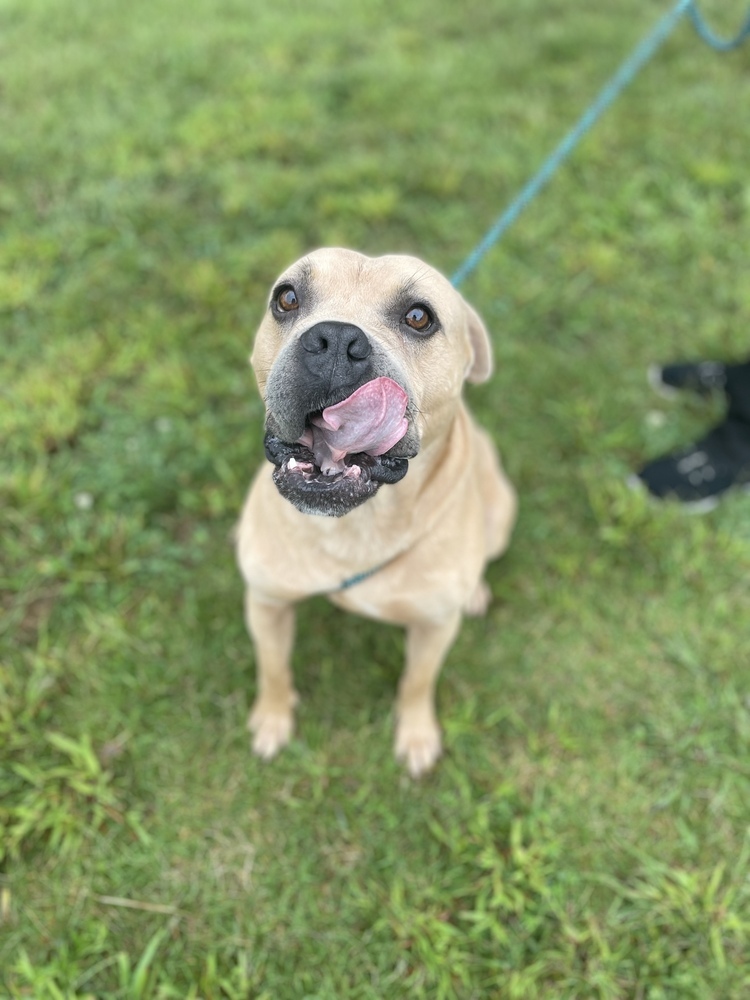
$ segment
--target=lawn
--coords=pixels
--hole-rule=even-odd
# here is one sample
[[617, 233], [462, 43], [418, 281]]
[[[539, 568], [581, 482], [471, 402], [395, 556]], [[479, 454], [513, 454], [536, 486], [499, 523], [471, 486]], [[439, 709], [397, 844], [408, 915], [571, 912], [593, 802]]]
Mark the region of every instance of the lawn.
[[[686, 20], [462, 289], [491, 327], [497, 363], [492, 381], [469, 392], [471, 406], [497, 441], [522, 503], [511, 551], [488, 574], [495, 599], [486, 619], [466, 621], [438, 687], [447, 754], [433, 774], [415, 784], [392, 759], [392, 701], [404, 651], [401, 632], [338, 613], [321, 599], [301, 608], [294, 667], [301, 701], [294, 744], [270, 765], [252, 758], [245, 722], [256, 684], [230, 535], [252, 472], [262, 459], [262, 408], [246, 361], [271, 281], [298, 255], [320, 244], [418, 255], [450, 274], [669, 2], [564, 0], [429, 0], [257, 4], [235, 0], [0, 0], [0, 997], [40, 1000], [380, 1000], [384, 998], [730, 1000], [750, 995], [750, 499], [736, 495], [704, 519], [650, 506], [623, 483], [634, 466], [708, 428], [721, 404], [655, 398], [644, 381], [647, 364], [682, 357], [746, 357], [749, 348], [750, 46], [721, 56], [701, 43]], [[704, 0], [715, 28], [729, 35], [746, 15], [746, 0]]]

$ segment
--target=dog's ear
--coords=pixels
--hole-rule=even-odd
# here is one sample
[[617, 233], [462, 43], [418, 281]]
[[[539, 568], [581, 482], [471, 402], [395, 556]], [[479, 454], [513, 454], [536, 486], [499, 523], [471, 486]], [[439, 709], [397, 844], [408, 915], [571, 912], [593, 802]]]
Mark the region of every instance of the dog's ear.
[[478, 314], [468, 303], [464, 303], [467, 316], [467, 333], [472, 355], [472, 359], [467, 366], [465, 377], [470, 383], [481, 383], [487, 381], [490, 377], [493, 370], [492, 347], [486, 327]]

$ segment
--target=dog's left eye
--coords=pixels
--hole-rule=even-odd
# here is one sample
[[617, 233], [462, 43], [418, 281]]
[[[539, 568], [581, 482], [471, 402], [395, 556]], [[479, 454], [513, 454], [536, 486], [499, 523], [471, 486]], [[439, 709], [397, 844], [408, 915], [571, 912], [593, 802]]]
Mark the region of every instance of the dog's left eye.
[[404, 317], [404, 322], [412, 329], [420, 333], [424, 333], [428, 332], [434, 323], [434, 316], [427, 307], [421, 304], [415, 304], [408, 309]]

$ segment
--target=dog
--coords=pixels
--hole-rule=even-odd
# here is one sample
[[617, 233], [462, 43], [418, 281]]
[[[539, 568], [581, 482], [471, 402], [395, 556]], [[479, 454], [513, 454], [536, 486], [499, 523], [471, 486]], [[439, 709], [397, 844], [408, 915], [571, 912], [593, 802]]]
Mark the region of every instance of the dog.
[[434, 690], [441, 665], [456, 636], [463, 614], [484, 614], [491, 594], [483, 578], [486, 564], [506, 550], [516, 516], [517, 498], [488, 435], [475, 422], [462, 400], [462, 383], [487, 381], [493, 368], [488, 332], [475, 311], [439, 272], [414, 257], [395, 255], [371, 258], [347, 249], [319, 248], [292, 265], [275, 283], [250, 359], [266, 409], [265, 452], [269, 462], [256, 474], [243, 508], [236, 535], [237, 559], [246, 585], [245, 618], [256, 652], [258, 691], [248, 722], [256, 755], [269, 760], [291, 740], [296, 699], [290, 667], [296, 602], [320, 593], [345, 610], [406, 627], [406, 663], [397, 696], [395, 753], [415, 778], [432, 768], [441, 753], [441, 736], [434, 705]]

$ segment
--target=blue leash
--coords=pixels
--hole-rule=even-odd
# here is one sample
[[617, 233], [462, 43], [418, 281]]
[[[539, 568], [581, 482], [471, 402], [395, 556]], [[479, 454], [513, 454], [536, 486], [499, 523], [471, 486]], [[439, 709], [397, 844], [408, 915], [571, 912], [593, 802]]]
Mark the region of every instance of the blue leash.
[[603, 88], [578, 121], [543, 163], [541, 167], [494, 223], [480, 242], [469, 254], [450, 280], [456, 288], [472, 273], [489, 250], [495, 245], [524, 209], [547, 183], [602, 114], [614, 101], [654, 54], [671, 33], [685, 13], [689, 13], [695, 28], [702, 40], [718, 51], [727, 52], [740, 46], [750, 35], [750, 12], [736, 37], [724, 40], [715, 35], [703, 20], [694, 0], [678, 0], [673, 9], [665, 15], [638, 45]]
[[750, 35], [750, 12], [738, 34], [733, 38], [725, 40], [717, 37], [703, 19], [694, 0], [688, 6], [688, 11], [696, 31], [703, 41], [718, 51], [727, 52], [739, 47]]

